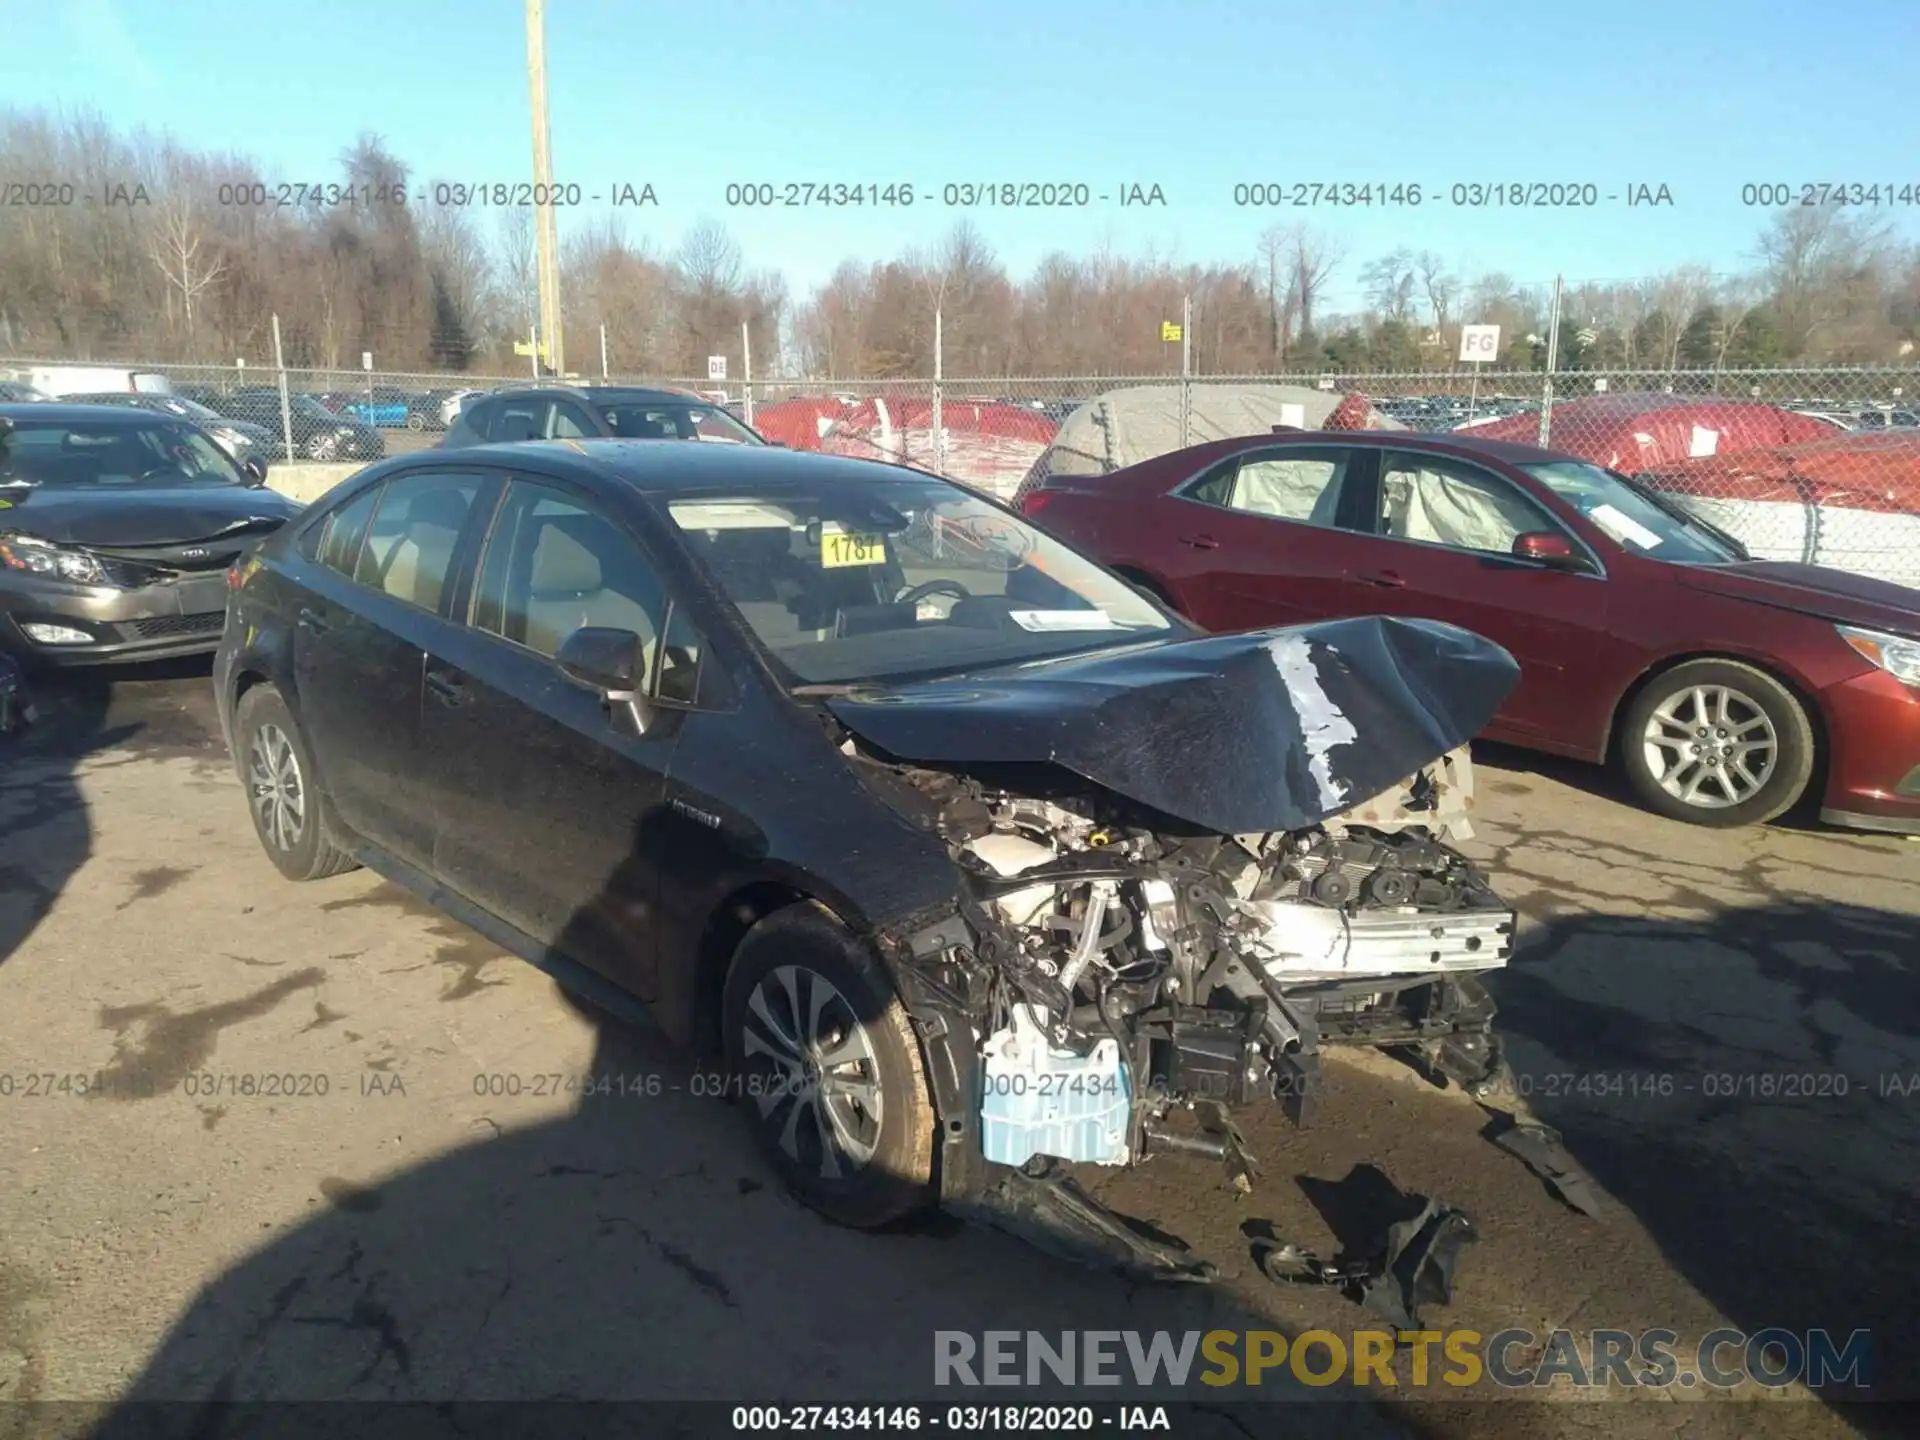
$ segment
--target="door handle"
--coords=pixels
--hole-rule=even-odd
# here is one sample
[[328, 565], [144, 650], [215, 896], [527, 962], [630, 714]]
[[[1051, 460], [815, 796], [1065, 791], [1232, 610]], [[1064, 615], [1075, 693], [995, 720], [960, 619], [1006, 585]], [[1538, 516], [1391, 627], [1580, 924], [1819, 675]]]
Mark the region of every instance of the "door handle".
[[310, 607], [302, 607], [298, 613], [298, 624], [317, 635], [325, 633], [330, 627], [330, 623], [316, 610]]
[[1398, 572], [1387, 570], [1372, 573], [1362, 577], [1367, 583], [1384, 588], [1403, 588], [1406, 582]]
[[471, 693], [463, 679], [450, 672], [439, 670], [428, 670], [425, 675], [425, 686], [448, 704], [458, 705], [467, 703], [471, 698]]
[[1219, 542], [1211, 536], [1202, 534], [1190, 536], [1178, 536], [1179, 542], [1200, 550], [1213, 550], [1219, 548]]

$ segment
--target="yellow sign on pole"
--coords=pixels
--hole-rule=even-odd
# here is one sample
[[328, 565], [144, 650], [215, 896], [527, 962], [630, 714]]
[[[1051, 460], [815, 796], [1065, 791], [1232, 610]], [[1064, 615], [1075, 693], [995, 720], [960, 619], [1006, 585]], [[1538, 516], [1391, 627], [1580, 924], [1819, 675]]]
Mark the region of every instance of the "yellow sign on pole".
[[[530, 357], [536, 355], [535, 346], [530, 342], [515, 342], [513, 349], [515, 355]], [[548, 358], [548, 347], [543, 343], [538, 348], [538, 357], [544, 360]]]
[[1183, 327], [1180, 323], [1162, 321], [1161, 330], [1161, 341], [1171, 343], [1180, 342], [1183, 338]]

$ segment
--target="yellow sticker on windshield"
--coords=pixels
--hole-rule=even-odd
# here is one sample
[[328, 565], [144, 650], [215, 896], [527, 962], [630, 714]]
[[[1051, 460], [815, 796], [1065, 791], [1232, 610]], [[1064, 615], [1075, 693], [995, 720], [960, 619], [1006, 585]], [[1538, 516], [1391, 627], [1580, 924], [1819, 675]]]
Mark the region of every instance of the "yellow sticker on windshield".
[[886, 557], [884, 536], [855, 534], [830, 529], [823, 531], [821, 539], [821, 563], [824, 568], [840, 568], [885, 564]]

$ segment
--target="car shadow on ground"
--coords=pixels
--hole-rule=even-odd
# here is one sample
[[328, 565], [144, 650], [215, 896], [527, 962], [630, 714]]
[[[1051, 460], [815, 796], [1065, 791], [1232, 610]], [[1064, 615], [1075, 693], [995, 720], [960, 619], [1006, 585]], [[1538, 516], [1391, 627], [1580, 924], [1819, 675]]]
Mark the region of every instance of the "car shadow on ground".
[[114, 684], [118, 675], [68, 674], [23, 676], [22, 694], [32, 703], [37, 718], [22, 731], [0, 738], [0, 965], [8, 960], [46, 916], [72, 877], [90, 857], [93, 844], [92, 827], [74, 770], [85, 758], [134, 738], [143, 728], [142, 722], [115, 713]]
[[[371, 1184], [315, 1176], [319, 1211], [215, 1279], [194, 1298], [116, 1408], [99, 1416], [98, 1437], [209, 1434], [230, 1404], [269, 1401], [721, 1401], [734, 1403], [1102, 1403], [1153, 1396], [1132, 1386], [1080, 1391], [935, 1386], [935, 1332], [1006, 1330], [1273, 1330], [1273, 1323], [1207, 1287], [1142, 1285], [1052, 1260], [1012, 1238], [935, 1218], [872, 1235], [836, 1227], [791, 1200], [751, 1146], [730, 1102], [693, 1096], [699, 1072], [655, 1035], [603, 1016], [592, 1071], [622, 1088], [581, 1102], [566, 1118], [502, 1132]], [[1408, 1433], [1352, 1390], [1310, 1391], [1279, 1371], [1254, 1390], [1157, 1392], [1209, 1404], [1180, 1433], [1232, 1437], [1272, 1433], [1272, 1401], [1327, 1401], [1287, 1405], [1288, 1434], [1384, 1437]], [[481, 1418], [455, 1407], [438, 1414], [409, 1411], [409, 1433], [470, 1433]], [[558, 1408], [528, 1433], [582, 1432], [588, 1413]], [[730, 1421], [719, 1411], [697, 1433], [721, 1433]], [[648, 1413], [634, 1411], [628, 1429], [649, 1433]]]
[[[704, 1070], [647, 1031], [588, 1007], [596, 1028], [591, 1076], [610, 1082], [560, 1117], [509, 1129], [487, 1119], [474, 1142], [387, 1176], [312, 1175], [315, 1210], [213, 1279], [188, 1303], [97, 1434], [212, 1434], [224, 1401], [683, 1400], [969, 1404], [1176, 1398], [1209, 1404], [1179, 1434], [1532, 1435], [1530, 1404], [1376, 1406], [1349, 1383], [1318, 1390], [1271, 1371], [1262, 1389], [1157, 1391], [935, 1386], [936, 1332], [1275, 1330], [1276, 1322], [1224, 1287], [1144, 1285], [1054, 1260], [1012, 1237], [935, 1219], [867, 1235], [830, 1225], [789, 1198]], [[1529, 1101], [1695, 1288], [1742, 1329], [1872, 1330], [1886, 1375], [1916, 1353], [1908, 1283], [1920, 1259], [1920, 1239], [1904, 1218], [1914, 1174], [1889, 1187], [1886, 1166], [1858, 1179], [1836, 1166], [1836, 1146], [1912, 1146], [1910, 1112], [1860, 1094], [1815, 1097], [1797, 1108], [1743, 1093], [1743, 1080], [1664, 1126], [1621, 1114], [1622, 1097], [1562, 1098], [1533, 1087]], [[1912, 955], [1913, 917], [1780, 901], [1699, 922], [1561, 914], [1498, 980], [1505, 1025], [1525, 1070], [1754, 1074], [1799, 1052], [1767, 1049], [1768, 1027], [1830, 1036], [1829, 1059], [1868, 1080], [1914, 1051], [1920, 1020], [1901, 957]], [[1775, 1164], [1763, 1171], [1725, 1158], [1745, 1127], [1766, 1127]], [[456, 1410], [407, 1413], [410, 1433], [471, 1431], [473, 1419]], [[1889, 1409], [1849, 1417], [1864, 1429], [1898, 1434]], [[1648, 994], [1672, 994], [1664, 1018], [1649, 1019]], [[1661, 1322], [1650, 1316], [1594, 1318], [1594, 1325]]]

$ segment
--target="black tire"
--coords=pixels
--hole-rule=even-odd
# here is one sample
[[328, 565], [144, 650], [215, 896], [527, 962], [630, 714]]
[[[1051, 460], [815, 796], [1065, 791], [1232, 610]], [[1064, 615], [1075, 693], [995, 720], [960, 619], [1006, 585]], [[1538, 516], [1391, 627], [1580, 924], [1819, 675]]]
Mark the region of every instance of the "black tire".
[[405, 422], [407, 430], [418, 433], [426, 429], [426, 423], [423, 417], [417, 414], [409, 414]]
[[[778, 911], [753, 926], [735, 951], [721, 999], [722, 1034], [734, 1089], [764, 1151], [798, 1198], [831, 1220], [862, 1229], [875, 1228], [930, 1205], [936, 1120], [917, 1037], [888, 977], [858, 939], [820, 906], [804, 902]], [[840, 1032], [840, 1042], [822, 1048], [858, 1056], [829, 1070], [808, 1062], [812, 1074], [840, 1082], [831, 1111], [798, 1064], [775, 1063], [774, 1052], [792, 1053], [752, 1003], [758, 995], [765, 1014], [791, 1027], [787, 1038], [805, 1042], [817, 987], [823, 982], [831, 991], [819, 1013], [822, 1031]], [[857, 1144], [871, 1146], [863, 1158], [827, 1139], [832, 1114], [842, 1117]], [[877, 1113], [859, 1110], [849, 1085], [878, 1096]]]
[[[1619, 759], [1633, 790], [1649, 809], [1673, 819], [1712, 828], [1732, 828], [1765, 823], [1789, 811], [1803, 798], [1815, 769], [1817, 742], [1805, 707], [1778, 679], [1753, 666], [1730, 660], [1698, 660], [1681, 664], [1651, 680], [1629, 706], [1619, 729]], [[1650, 727], [1671, 738], [1666, 746], [1648, 746]], [[1742, 753], [1729, 747], [1757, 740], [1772, 747]], [[1703, 695], [1708, 713], [1702, 717], [1695, 691]], [[1701, 798], [1683, 798], [1691, 790]]]
[[[358, 863], [337, 842], [338, 826], [315, 770], [311, 753], [288, 706], [275, 688], [261, 684], [244, 693], [236, 710], [234, 759], [257, 835], [270, 861], [287, 879], [300, 882], [322, 879], [358, 868]], [[277, 808], [258, 788], [276, 775], [280, 778], [279, 800], [297, 795], [298, 824], [290, 824], [290, 808]]]

